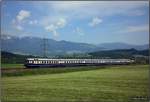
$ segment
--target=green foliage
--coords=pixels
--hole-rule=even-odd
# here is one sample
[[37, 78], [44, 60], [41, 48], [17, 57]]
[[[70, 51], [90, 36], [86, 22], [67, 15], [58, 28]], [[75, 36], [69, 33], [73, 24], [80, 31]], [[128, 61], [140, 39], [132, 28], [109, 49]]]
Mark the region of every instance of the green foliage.
[[[60, 55], [50, 56], [47, 58], [62, 58], [66, 59], [64, 58], [74, 59], [74, 58], [78, 59], [82, 59], [87, 58], [85, 59], [98, 58], [124, 58], [135, 59], [135, 55], [139, 55], [144, 56], [144, 58], [142, 61], [141, 59], [136, 61], [138, 61], [138, 63], [140, 63], [144, 64], [149, 62], [148, 56], [149, 54], [149, 50], [147, 50], [149, 49], [140, 51], [133, 49], [124, 49], [120, 50], [116, 50], [102, 51], [101, 51], [89, 53], [78, 53], [66, 54]], [[26, 58], [31, 58], [31, 57], [35, 58], [36, 57], [40, 58], [42, 56], [37, 56], [25, 55], [11, 54], [13, 53], [3, 52], [2, 50], [1, 57], [1, 62], [4, 63], [18, 64], [22, 64], [24, 63]], [[146, 55], [147, 57], [147, 58], [145, 57]], [[137, 57], [136, 59], [138, 59]]]
[[104, 69], [90, 70], [86, 71], [82, 71], [67, 73], [63, 73], [40, 75], [36, 75], [12, 77], [2, 77], [1, 82], [2, 80], [2, 90], [1, 88], [2, 94], [2, 102], [12, 101], [21, 102], [31, 102], [29, 101], [36, 102], [148, 102], [149, 90], [148, 91], [149, 85], [148, 86], [149, 76], [149, 70], [147, 65], [139, 65], [133, 66], [118, 66], [108, 67]]
[[6, 64], [2, 63], [1, 66], [1, 68], [24, 68], [24, 65], [22, 64]]
[[[32, 56], [32, 55], [19, 55], [19, 54], [13, 54], [13, 53], [5, 52], [5, 51], [3, 51], [1, 52], [1, 63], [7, 63], [7, 64], [23, 64], [25, 62], [26, 58], [32, 58], [32, 57], [36, 57], [36, 56]], [[38, 56], [37, 56], [38, 57]]]
[[[9, 69], [6, 69], [6, 70], [2, 68], [2, 77], [7, 76], [20, 76], [33, 75], [37, 75], [41, 74], [41, 75], [45, 74], [49, 74], [64, 73], [72, 72], [81, 71], [96, 70], [96, 69], [105, 68], [105, 66], [98, 67], [94, 66], [85, 67], [85, 66], [83, 67], [62, 67], [58, 68], [60, 67], [54, 68], [30, 68], [26, 69], [28, 68], [22, 69], [24, 68], [10, 69], [14, 67], [9, 67]], [[13, 63], [12, 65], [14, 65]], [[19, 66], [18, 64], [17, 66]]]
[[134, 55], [138, 55], [149, 56], [149, 50], [148, 49], [146, 50], [140, 51], [133, 49], [123, 49], [121, 50], [115, 50], [101, 51], [89, 53], [91, 55], [94, 57], [101, 57], [116, 58], [134, 58]]

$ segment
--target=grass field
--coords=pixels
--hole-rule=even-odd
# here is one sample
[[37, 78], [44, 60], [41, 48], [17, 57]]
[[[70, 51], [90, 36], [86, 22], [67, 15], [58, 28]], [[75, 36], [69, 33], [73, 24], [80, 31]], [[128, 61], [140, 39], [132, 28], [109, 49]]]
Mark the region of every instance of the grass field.
[[1, 64], [1, 68], [24, 68], [24, 65], [22, 64]]
[[[20, 76], [2, 77], [2, 102], [12, 101], [23, 102], [21, 101], [28, 102], [36, 102], [34, 101], [41, 102], [148, 102], [148, 92], [149, 92], [148, 88], [149, 66], [147, 65], [126, 65], [124, 66], [107, 66], [107, 68], [99, 68], [92, 70], [85, 70], [85, 68], [80, 71], [64, 73], [48, 73], [44, 75], [43, 74], [29, 75]], [[42, 70], [46, 70], [48, 69], [44, 69]]]

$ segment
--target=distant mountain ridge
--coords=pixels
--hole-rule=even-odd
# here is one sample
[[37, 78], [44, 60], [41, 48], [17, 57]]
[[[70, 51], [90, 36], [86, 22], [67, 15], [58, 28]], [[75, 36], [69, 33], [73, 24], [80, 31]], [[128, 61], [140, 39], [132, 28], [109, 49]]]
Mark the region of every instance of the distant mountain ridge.
[[[3, 51], [6, 51], [19, 54], [27, 54], [38, 55], [42, 55], [43, 53], [43, 40], [42, 38], [32, 37], [22, 37], [22, 38], [11, 36], [9, 36], [5, 35], [1, 37], [1, 45], [2, 45], [1, 47]], [[98, 50], [102, 49], [101, 48], [96, 46], [96, 45], [89, 44], [85, 43], [77, 43], [66, 41], [58, 41], [51, 39], [47, 39], [47, 46], [48, 54], [51, 55], [63, 54], [70, 53], [79, 53], [90, 52]]]
[[[86, 53], [91, 52], [104, 50], [119, 49], [127, 49], [134, 48], [138, 50], [148, 49], [148, 44], [144, 45], [131, 45], [123, 43], [108, 43], [96, 45], [92, 44], [83, 43], [79, 43], [67, 41], [58, 41], [51, 39], [47, 39], [47, 51], [48, 55], [59, 55], [63, 54], [78, 53]], [[41, 56], [42, 54], [43, 56], [43, 40], [42, 38], [34, 37], [19, 37], [7, 35], [1, 35], [1, 50], [10, 52], [20, 54], [37, 55]]]
[[109, 50], [120, 49], [132, 49], [133, 48], [137, 50], [144, 50], [149, 48], [149, 45], [148, 44], [140, 45], [135, 45], [123, 43], [117, 42], [113, 43], [105, 43], [97, 45], [97, 46], [105, 48], [105, 50]]
[[106, 58], [104, 57], [113, 58], [134, 58], [136, 56], [149, 56], [149, 49], [143, 50], [138, 50], [131, 48], [133, 49], [124, 49], [112, 50], [102, 51], [92, 52], [88, 54], [94, 57], [101, 57], [102, 59], [102, 57]]

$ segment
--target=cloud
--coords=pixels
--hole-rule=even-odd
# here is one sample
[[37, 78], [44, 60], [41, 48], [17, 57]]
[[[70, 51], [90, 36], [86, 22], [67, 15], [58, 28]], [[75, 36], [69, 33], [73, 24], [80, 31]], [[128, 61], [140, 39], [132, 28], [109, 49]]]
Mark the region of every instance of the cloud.
[[66, 20], [62, 18], [61, 17], [58, 21], [57, 23], [56, 21], [56, 26], [60, 28], [64, 27], [66, 24]]
[[84, 36], [85, 35], [82, 29], [78, 27], [77, 27], [74, 32], [78, 34], [80, 36]]
[[[49, 10], [53, 9], [56, 12], [60, 12], [57, 14], [62, 14], [70, 16], [72, 16], [68, 18], [87, 18], [93, 16], [99, 16], [103, 17], [106, 16], [110, 16], [119, 14], [128, 16], [140, 16], [146, 14], [142, 9], [139, 8], [149, 6], [148, 1], [54, 1], [52, 2], [46, 2], [49, 7]], [[134, 14], [135, 10], [140, 10], [135, 12]], [[133, 12], [133, 15], [132, 14]]]
[[29, 21], [30, 26], [31, 25], [34, 25], [38, 23], [38, 21], [36, 20], [33, 20]]
[[22, 31], [23, 29], [23, 27], [19, 25], [15, 25], [17, 26], [14, 26], [17, 30]]
[[57, 29], [57, 27], [52, 24], [50, 25], [45, 27], [46, 30], [51, 32], [52, 31]]
[[138, 26], [129, 26], [118, 32], [121, 33], [134, 33], [145, 32], [149, 32], [149, 25], [142, 25]]
[[59, 36], [58, 32], [57, 31], [57, 30], [62, 28], [65, 27], [67, 22], [66, 21], [64, 18], [59, 18], [58, 21], [55, 22], [46, 26], [45, 25], [45, 30], [49, 32], [52, 32], [55, 37]]
[[97, 17], [96, 17], [94, 18], [93, 18], [91, 22], [90, 21], [89, 26], [93, 27], [101, 23], [102, 21], [103, 20]]
[[22, 21], [27, 18], [31, 16], [29, 15], [31, 15], [29, 11], [23, 10], [21, 10], [16, 17], [19, 22]]
[[127, 32], [149, 32], [149, 26], [148, 25], [144, 25], [142, 26], [130, 26], [127, 28]]
[[[17, 30], [21, 31], [22, 30], [24, 29], [23, 26], [24, 23], [27, 18], [31, 16], [31, 13], [30, 12], [25, 10], [20, 10], [22, 11], [19, 11], [15, 19], [12, 20], [13, 27]], [[34, 23], [35, 23], [35, 22], [34, 21]]]

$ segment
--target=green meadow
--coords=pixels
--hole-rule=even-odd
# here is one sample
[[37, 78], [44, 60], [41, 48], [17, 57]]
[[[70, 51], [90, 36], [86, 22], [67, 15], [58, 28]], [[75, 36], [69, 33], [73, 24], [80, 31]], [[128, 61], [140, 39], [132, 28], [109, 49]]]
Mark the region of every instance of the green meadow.
[[1, 68], [24, 68], [24, 65], [22, 64], [1, 64]]
[[[21, 71], [20, 73], [27, 73], [19, 75], [20, 74], [16, 75], [11, 73], [16, 73], [15, 71], [10, 73], [12, 74], [10, 75], [6, 75], [9, 73], [4, 73], [1, 79], [2, 85], [1, 83], [2, 89], [1, 88], [2, 93], [2, 97], [1, 95], [2, 102], [37, 102], [148, 102], [149, 90], [149, 66], [147, 65], [122, 65], [118, 66], [106, 66], [102, 69], [101, 66], [91, 67], [92, 66], [87, 67], [87, 66], [80, 68], [58, 68], [46, 69], [48, 68], [40, 69], [31, 69], [35, 71], [31, 74], [27, 74], [28, 73], [30, 73], [30, 70], [26, 72]], [[54, 70], [56, 71], [51, 71]]]

